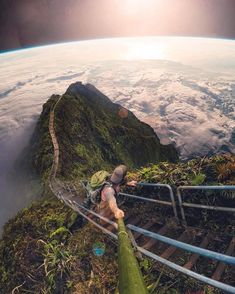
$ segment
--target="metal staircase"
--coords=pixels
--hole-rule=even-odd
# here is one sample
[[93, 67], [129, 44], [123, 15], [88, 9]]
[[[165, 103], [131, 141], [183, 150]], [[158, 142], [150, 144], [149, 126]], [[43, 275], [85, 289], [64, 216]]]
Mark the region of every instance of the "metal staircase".
[[[235, 257], [232, 256], [235, 250], [235, 237], [231, 237], [228, 241], [227, 248], [224, 253], [218, 252], [219, 248], [214, 243], [221, 237], [213, 234], [202, 229], [181, 225], [184, 220], [183, 218], [178, 218], [176, 211], [176, 205], [175, 201], [161, 201], [144, 197], [125, 193], [119, 193], [123, 196], [135, 199], [135, 201], [144, 201], [163, 205], [172, 206], [173, 215], [173, 220], [177, 221], [173, 228], [167, 224], [157, 223], [150, 221], [140, 226], [141, 221], [141, 217], [134, 217], [127, 215], [125, 220], [127, 228], [132, 231], [137, 246], [136, 247], [141, 253], [151, 258], [157, 262], [159, 268], [159, 263], [166, 265], [170, 268], [194, 278], [205, 283], [229, 293], [235, 293], [235, 287], [224, 283], [220, 281], [225, 271], [230, 270], [228, 266], [235, 268]], [[63, 186], [61, 182], [59, 189], [57, 181], [51, 187], [54, 194], [63, 202], [81, 215], [115, 240], [117, 240], [117, 223], [104, 217], [92, 210], [86, 208], [79, 203], [79, 196], [74, 188]], [[214, 265], [214, 270], [211, 277], [207, 277], [192, 270], [194, 269], [203, 257], [209, 259], [208, 264]], [[174, 260], [178, 259], [179, 255], [188, 257], [182, 265], [175, 264]], [[174, 239], [167, 237], [174, 229], [176, 237]], [[143, 186], [146, 185], [155, 187], [160, 184], [139, 183]], [[106, 223], [103, 226], [99, 222], [99, 218]], [[209, 247], [217, 250], [206, 249]], [[160, 186], [164, 186], [162, 183]]]

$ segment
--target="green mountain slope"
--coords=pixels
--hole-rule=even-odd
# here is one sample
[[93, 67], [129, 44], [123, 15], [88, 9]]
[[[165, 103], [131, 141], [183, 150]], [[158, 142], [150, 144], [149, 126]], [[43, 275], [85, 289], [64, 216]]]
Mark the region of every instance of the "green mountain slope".
[[176, 162], [178, 159], [177, 151], [173, 145], [162, 145], [151, 127], [137, 119], [134, 114], [118, 105], [113, 103], [104, 95], [91, 85], [82, 85], [80, 82], [71, 85], [62, 97], [53, 95], [43, 107], [43, 111], [32, 139], [32, 150], [31, 157], [34, 166], [39, 173], [43, 173], [51, 166], [53, 149], [48, 131], [49, 112], [51, 108], [59, 98], [60, 100], [55, 110], [55, 129], [60, 148], [60, 173], [63, 177], [70, 178], [74, 176], [82, 176], [100, 169], [112, 169], [116, 164], [124, 163], [130, 168], [136, 168], [151, 163], [156, 163], [162, 161], [167, 161]]

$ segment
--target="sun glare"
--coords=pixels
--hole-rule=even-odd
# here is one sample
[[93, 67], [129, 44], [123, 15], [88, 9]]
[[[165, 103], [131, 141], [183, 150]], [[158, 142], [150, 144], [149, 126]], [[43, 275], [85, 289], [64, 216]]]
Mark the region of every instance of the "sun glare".
[[158, 45], [154, 44], [147, 44], [145, 45], [137, 45], [129, 49], [126, 55], [126, 59], [130, 60], [137, 59], [165, 59], [166, 57], [165, 47], [161, 44]]
[[164, 3], [162, 0], [125, 0], [124, 3], [124, 9], [128, 12], [133, 13], [141, 11], [144, 9], [150, 9], [150, 10], [158, 7], [158, 5]]

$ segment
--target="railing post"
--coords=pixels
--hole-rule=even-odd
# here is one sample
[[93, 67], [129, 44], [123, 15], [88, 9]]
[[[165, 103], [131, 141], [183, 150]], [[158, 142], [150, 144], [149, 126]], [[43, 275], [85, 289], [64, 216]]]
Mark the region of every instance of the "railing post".
[[184, 211], [182, 200], [180, 189], [180, 187], [177, 187], [177, 191], [176, 194], [177, 192], [178, 201], [181, 213], [182, 219], [182, 224], [185, 226], [187, 226], [187, 224]]
[[178, 217], [176, 205], [173, 192], [171, 186], [167, 184], [155, 183], [148, 183], [144, 182], [140, 182], [137, 184], [142, 186], [159, 187], [165, 187], [169, 190], [171, 201], [171, 205], [173, 209], [174, 214], [177, 222], [179, 223], [179, 219]]
[[136, 258], [134, 254], [132, 246], [128, 235], [126, 231], [124, 223], [122, 219], [118, 219], [118, 259], [119, 279], [119, 283], [118, 288], [120, 294], [147, 294], [148, 291], [144, 282], [143, 277]]

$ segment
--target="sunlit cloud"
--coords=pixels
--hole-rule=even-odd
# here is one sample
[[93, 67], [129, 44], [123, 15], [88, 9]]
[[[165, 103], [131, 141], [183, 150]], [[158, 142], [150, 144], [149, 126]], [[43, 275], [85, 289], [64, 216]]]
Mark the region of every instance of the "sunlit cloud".
[[134, 46], [129, 48], [124, 58], [129, 60], [142, 59], [165, 59], [166, 57], [166, 46], [165, 48], [164, 44], [160, 44], [153, 46], [155, 44], [137, 44]]

